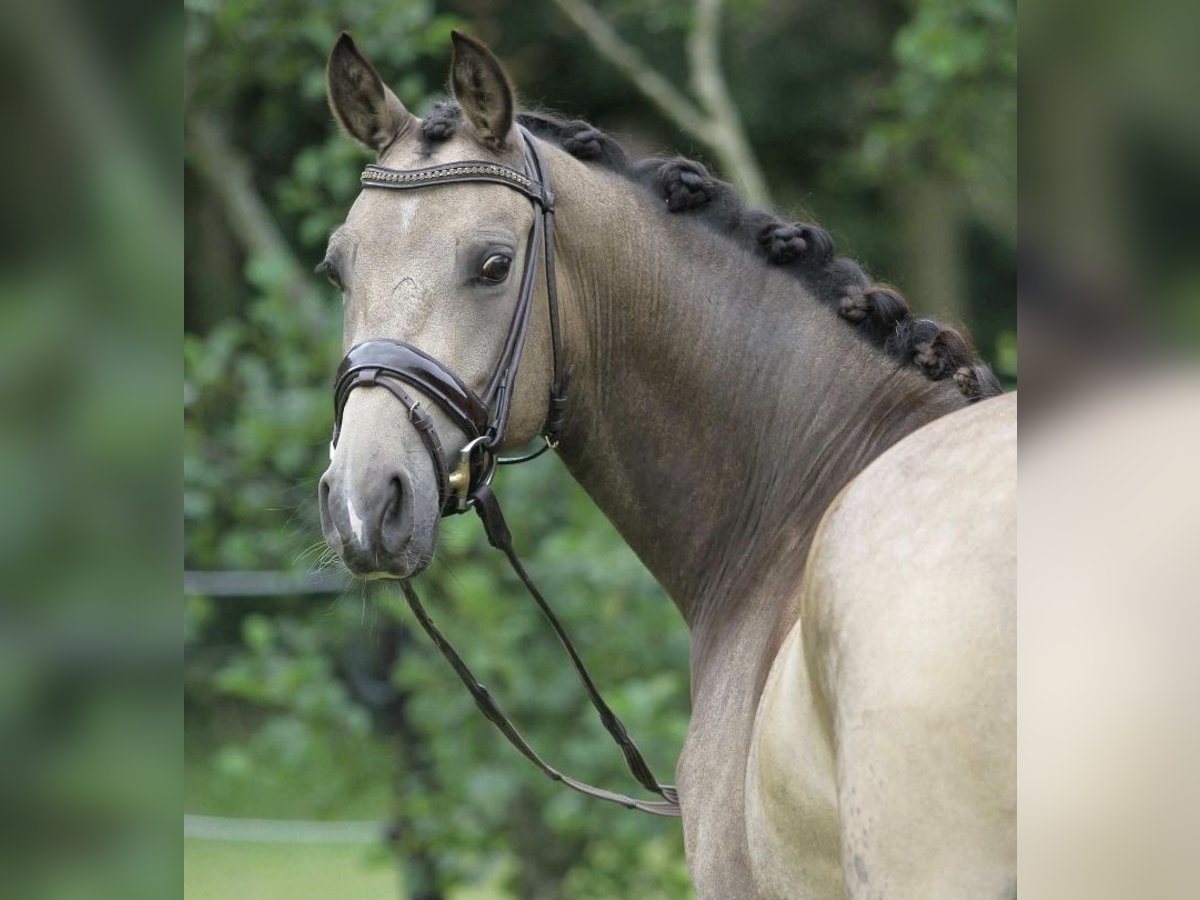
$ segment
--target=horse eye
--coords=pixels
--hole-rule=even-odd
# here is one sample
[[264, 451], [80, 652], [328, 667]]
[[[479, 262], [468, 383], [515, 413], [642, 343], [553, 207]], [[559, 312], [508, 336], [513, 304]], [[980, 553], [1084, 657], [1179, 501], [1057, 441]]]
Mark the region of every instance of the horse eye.
[[481, 265], [480, 276], [482, 280], [493, 283], [499, 283], [506, 279], [509, 273], [512, 261], [511, 257], [503, 254], [493, 254]]

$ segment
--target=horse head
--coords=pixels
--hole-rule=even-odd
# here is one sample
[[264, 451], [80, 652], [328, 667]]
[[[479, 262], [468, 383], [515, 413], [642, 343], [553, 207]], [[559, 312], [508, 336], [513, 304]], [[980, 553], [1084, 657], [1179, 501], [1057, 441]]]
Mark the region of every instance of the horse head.
[[498, 448], [527, 442], [545, 430], [557, 379], [544, 286], [537, 276], [551, 223], [552, 202], [539, 151], [515, 121], [513, 88], [493, 54], [482, 44], [455, 32], [450, 78], [455, 100], [421, 119], [408, 111], [346, 34], [335, 45], [326, 71], [329, 103], [344, 131], [377, 154], [378, 163], [363, 171], [363, 188], [342, 225], [333, 232], [319, 270], [341, 291], [344, 307], [344, 358], [337, 386], [337, 422], [329, 466], [319, 483], [323, 535], [354, 573], [371, 577], [408, 577], [422, 570], [433, 558], [440, 516], [469, 506], [469, 494], [489, 479]]

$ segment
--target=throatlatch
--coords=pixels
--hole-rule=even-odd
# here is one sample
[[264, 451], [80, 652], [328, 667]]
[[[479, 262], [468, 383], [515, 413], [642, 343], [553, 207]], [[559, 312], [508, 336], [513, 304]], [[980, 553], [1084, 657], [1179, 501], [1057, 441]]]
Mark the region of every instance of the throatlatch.
[[[530, 746], [427, 614], [410, 580], [402, 581], [402, 590], [417, 619], [473, 697], [479, 708], [518, 751], [551, 778], [586, 795], [661, 816], [680, 816], [676, 788], [658, 782], [623, 725], [600, 694], [569, 636], [517, 556], [498, 502], [490, 486], [497, 465], [527, 461], [556, 446], [563, 424], [570, 373], [564, 366], [554, 263], [554, 200], [547, 167], [534, 138], [522, 127], [526, 172], [490, 161], [463, 161], [414, 170], [398, 170], [369, 164], [360, 178], [364, 187], [405, 190], [443, 184], [484, 182], [505, 185], [529, 197], [535, 213], [526, 250], [517, 305], [495, 369], [481, 396], [476, 394], [457, 375], [428, 354], [407, 342], [379, 339], [362, 342], [350, 350], [339, 365], [334, 388], [335, 423], [333, 441], [336, 447], [346, 401], [357, 386], [383, 386], [404, 406], [433, 463], [443, 516], [476, 509], [491, 545], [502, 552], [560, 640], [606, 730], [622, 750], [631, 773], [644, 788], [664, 798], [660, 801], [640, 800], [583, 783], [550, 766]], [[553, 376], [541, 449], [520, 458], [500, 458], [497, 453], [506, 433], [516, 377], [528, 330], [539, 254], [544, 260], [553, 366]], [[468, 438], [451, 469], [431, 416], [421, 405], [424, 398], [437, 405]], [[406, 387], [420, 391], [419, 400], [410, 395]]]

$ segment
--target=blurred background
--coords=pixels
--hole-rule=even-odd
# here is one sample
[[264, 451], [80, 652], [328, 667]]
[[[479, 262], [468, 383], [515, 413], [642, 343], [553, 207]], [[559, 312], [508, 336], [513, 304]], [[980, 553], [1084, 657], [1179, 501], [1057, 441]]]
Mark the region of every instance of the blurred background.
[[[1021, 279], [1015, 286], [1015, 27], [1011, 4], [983, 2], [730, 2], [719, 9], [718, 71], [737, 117], [693, 91], [696, 9], [678, 2], [269, 3], [46, 0], [0, 4], [0, 193], [0, 870], [6, 897], [157, 899], [186, 890], [192, 897], [688, 896], [677, 827], [555, 792], [492, 733], [424, 641], [412, 638], [390, 595], [350, 590], [323, 568], [313, 498], [329, 429], [328, 383], [340, 332], [336, 297], [307, 273], [353, 195], [363, 155], [335, 132], [321, 94], [324, 59], [338, 30], [348, 27], [410, 107], [423, 112], [445, 82], [449, 28], [458, 25], [492, 43], [526, 99], [620, 132], [632, 148], [697, 155], [753, 194], [832, 229], [842, 249], [903, 288], [917, 310], [964, 321], [1007, 385], [1015, 384], [1014, 292], [1020, 300], [1022, 412], [1021, 683], [1022, 893], [1029, 898], [1193, 897], [1200, 742], [1196, 555], [1200, 386], [1189, 358], [1200, 343], [1200, 126], [1194, 86], [1200, 83], [1200, 5], [1173, 0], [1032, 0], [1022, 6]], [[520, 550], [561, 607], [600, 680], [661, 774], [670, 772], [686, 723], [686, 634], [668, 602], [550, 458], [503, 482]], [[545, 634], [465, 521], [428, 578], [433, 611], [551, 760], [609, 786], [629, 784]], [[727, 140], [717, 147], [686, 130], [687, 111], [722, 120]], [[731, 166], [731, 134], [753, 152]]]
[[[540, 776], [504, 744], [386, 588], [347, 584], [321, 542], [314, 494], [328, 455], [331, 374], [340, 354], [341, 308], [335, 293], [310, 272], [355, 195], [365, 151], [337, 132], [325, 102], [324, 61], [339, 31], [347, 29], [407, 106], [421, 114], [444, 95], [452, 27], [481, 37], [505, 63], [524, 104], [582, 118], [621, 136], [633, 153], [678, 153], [703, 160], [754, 201], [823, 225], [876, 277], [899, 285], [917, 311], [964, 323], [1009, 387], [1016, 377], [1016, 10], [1009, 0], [634, 2], [627, 0], [187, 0], [184, 6], [185, 252], [184, 294], [185, 886], [188, 897], [646, 898], [690, 896], [678, 822], [640, 816], [563, 791]], [[520, 551], [570, 627], [610, 701], [664, 779], [671, 773], [688, 724], [687, 633], [670, 602], [553, 457], [503, 473], [499, 485]], [[447, 522], [439, 559], [422, 580], [434, 614], [537, 747], [556, 765], [595, 784], [635, 790], [552, 637], [470, 516]]]
[[[1162, 890], [1161, 878], [1195, 865], [1197, 758], [1196, 431], [1200, 410], [1194, 367], [1169, 371], [1192, 392], [1144, 378], [1200, 346], [1200, 122], [1195, 101], [1200, 4], [1035, 0], [1022, 6], [1022, 277], [1015, 291], [1015, 40], [1011, 5], [986, 3], [730, 2], [719, 9], [719, 73], [738, 117], [693, 91], [696, 11], [689, 3], [270, 3], [45, 0], [0, 5], [0, 191], [0, 802], [0, 893], [19, 897], [155, 899], [186, 891], [194, 897], [688, 896], [677, 827], [556, 792], [496, 737], [387, 593], [365, 594], [323, 568], [313, 497], [329, 429], [328, 383], [340, 334], [336, 297], [308, 274], [326, 234], [351, 201], [363, 155], [336, 133], [322, 99], [322, 65], [338, 29], [349, 28], [407, 104], [421, 112], [442, 89], [455, 24], [492, 43], [526, 99], [622, 134], [631, 148], [695, 155], [777, 208], [820, 221], [877, 276], [900, 284], [917, 309], [965, 322], [1008, 386], [1016, 379], [1013, 293], [1020, 294], [1022, 419], [1022, 718], [1022, 819], [1022, 892], [1030, 897], [1184, 897], [1194, 895], [1194, 871]], [[562, 609], [613, 702], [662, 774], [670, 772], [686, 723], [686, 635], [670, 605], [551, 458], [508, 474], [502, 486], [521, 550]], [[468, 522], [448, 531], [443, 558], [428, 576], [433, 611], [551, 760], [609, 786], [630, 784], [551, 643]], [[680, 122], [722, 116], [726, 141], [715, 147]], [[1071, 421], [1076, 390], [1105, 421], [1102, 428]], [[729, 135], [742, 135], [750, 161], [731, 161]], [[1173, 828], [1168, 812], [1182, 804], [1193, 819]], [[645, 95], [650, 71], [672, 90]], [[1046, 866], [1040, 894], [1025, 861]]]

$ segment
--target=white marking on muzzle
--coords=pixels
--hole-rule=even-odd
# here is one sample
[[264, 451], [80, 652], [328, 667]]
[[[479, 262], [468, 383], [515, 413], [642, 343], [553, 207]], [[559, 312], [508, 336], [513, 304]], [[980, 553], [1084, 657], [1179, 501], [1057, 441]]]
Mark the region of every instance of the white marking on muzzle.
[[363, 520], [359, 517], [354, 508], [352, 501], [348, 497], [347, 506], [348, 516], [351, 528], [354, 535], [359, 544], [363, 545]]

